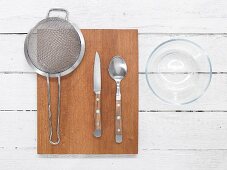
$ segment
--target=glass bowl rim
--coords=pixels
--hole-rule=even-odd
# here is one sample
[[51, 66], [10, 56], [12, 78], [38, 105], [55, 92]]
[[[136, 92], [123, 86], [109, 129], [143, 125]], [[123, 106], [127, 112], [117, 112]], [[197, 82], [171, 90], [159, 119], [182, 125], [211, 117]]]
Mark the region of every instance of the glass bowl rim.
[[[183, 105], [191, 103], [195, 101], [200, 98], [200, 97], [204, 95], [204, 94], [208, 88], [211, 82], [212, 76], [212, 67], [210, 59], [208, 55], [203, 48], [196, 43], [192, 41], [187, 39], [175, 38], [173, 39], [167, 40], [163, 42], [157, 46], [155, 48], [149, 56], [148, 61], [147, 59], [145, 70], [146, 80], [148, 85], [150, 89], [155, 95], [157, 97], [162, 101], [166, 102], [164, 103], [179, 105]], [[204, 56], [208, 62], [209, 68], [209, 79], [206, 86], [197, 97], [196, 97], [191, 100], [184, 102], [172, 102], [163, 98], [154, 91], [149, 81], [148, 74], [148, 69], [150, 61], [153, 57], [154, 53], [161, 47], [166, 44], [176, 41], [180, 41], [189, 43], [197, 47], [204, 55]]]

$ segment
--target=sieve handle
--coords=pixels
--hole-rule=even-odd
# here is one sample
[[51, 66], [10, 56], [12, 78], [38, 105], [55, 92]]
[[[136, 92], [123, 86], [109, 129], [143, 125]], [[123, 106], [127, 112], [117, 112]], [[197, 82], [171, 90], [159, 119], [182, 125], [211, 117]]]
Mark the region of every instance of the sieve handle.
[[68, 11], [62, 8], [53, 8], [51, 9], [50, 9], [47, 15], [47, 18], [50, 17], [50, 13], [54, 11], [57, 12], [64, 12], [66, 14], [65, 19], [66, 20], [68, 20]]
[[59, 144], [60, 142], [60, 107], [61, 91], [61, 85], [60, 81], [61, 83], [60, 74], [58, 77], [58, 100], [57, 113], [56, 130], [57, 136], [57, 140], [55, 141], [54, 142], [52, 138], [53, 133], [52, 120], [51, 103], [50, 84], [50, 78], [48, 74], [47, 79], [47, 84], [48, 100], [48, 114], [49, 130], [49, 140], [50, 144], [55, 145]]

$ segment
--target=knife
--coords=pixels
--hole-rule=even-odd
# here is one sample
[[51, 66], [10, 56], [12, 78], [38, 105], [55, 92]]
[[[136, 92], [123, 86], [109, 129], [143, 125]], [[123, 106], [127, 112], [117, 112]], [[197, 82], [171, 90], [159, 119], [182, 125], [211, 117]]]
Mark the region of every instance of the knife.
[[98, 52], [96, 52], [95, 57], [94, 66], [93, 81], [95, 97], [95, 106], [94, 123], [94, 129], [95, 127], [93, 134], [96, 137], [101, 137], [101, 109], [101, 96], [101, 75], [100, 58]]

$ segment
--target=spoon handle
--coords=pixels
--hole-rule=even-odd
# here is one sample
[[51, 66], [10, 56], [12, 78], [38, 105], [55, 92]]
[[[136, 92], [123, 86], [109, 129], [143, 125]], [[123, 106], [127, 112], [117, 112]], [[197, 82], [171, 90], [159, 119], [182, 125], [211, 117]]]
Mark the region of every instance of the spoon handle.
[[116, 96], [116, 108], [115, 123], [115, 139], [116, 143], [121, 143], [122, 141], [122, 123], [121, 108], [121, 100], [120, 96]]

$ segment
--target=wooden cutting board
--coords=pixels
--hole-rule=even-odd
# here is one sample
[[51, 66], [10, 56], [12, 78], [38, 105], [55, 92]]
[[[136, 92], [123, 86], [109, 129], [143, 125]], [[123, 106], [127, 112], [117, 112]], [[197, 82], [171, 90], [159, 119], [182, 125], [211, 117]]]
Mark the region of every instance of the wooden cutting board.
[[[38, 154], [138, 154], [138, 30], [105, 30], [101, 29], [95, 30], [91, 29], [89, 30], [82, 30], [85, 39], [86, 47], [84, 58], [78, 68], [72, 73], [61, 78], [61, 112], [60, 119], [61, 123], [60, 127], [61, 131], [61, 144], [54, 146], [49, 144], [47, 94], [46, 77], [38, 76], [37, 80], [38, 105], [37, 103], [38, 117]], [[122, 102], [123, 137], [123, 142], [120, 144], [115, 143], [114, 127], [115, 107], [115, 96], [116, 84], [110, 77], [108, 73], [108, 68], [111, 58], [116, 55], [121, 55], [126, 62], [128, 67], [128, 71], [127, 75], [121, 84]], [[97, 50], [99, 54], [101, 62], [102, 86], [101, 98], [102, 124], [102, 134], [101, 138], [97, 138], [93, 137], [94, 123], [94, 117], [95, 95], [93, 91], [93, 75], [94, 57]], [[57, 79], [51, 79], [51, 98], [54, 126], [56, 121], [57, 97]], [[56, 133], [54, 135], [56, 139]]]

